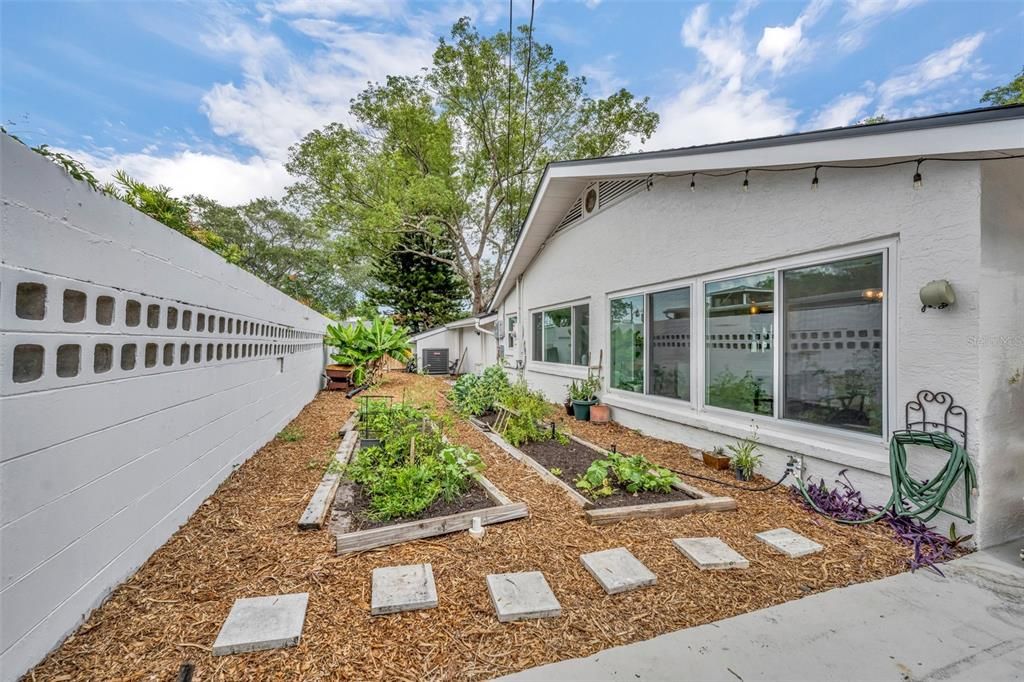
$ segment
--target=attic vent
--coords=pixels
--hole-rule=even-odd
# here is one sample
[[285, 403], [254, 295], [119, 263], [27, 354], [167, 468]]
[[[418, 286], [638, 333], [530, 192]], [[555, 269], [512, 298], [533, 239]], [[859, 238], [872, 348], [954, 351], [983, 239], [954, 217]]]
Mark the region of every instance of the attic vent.
[[634, 190], [643, 186], [645, 182], [645, 178], [634, 178], [636, 179], [618, 180], [612, 180], [600, 181], [598, 189], [598, 194], [600, 199], [599, 208], [605, 208]]
[[557, 227], [556, 229], [562, 228], [578, 220], [582, 217], [583, 213], [582, 197], [578, 197]]

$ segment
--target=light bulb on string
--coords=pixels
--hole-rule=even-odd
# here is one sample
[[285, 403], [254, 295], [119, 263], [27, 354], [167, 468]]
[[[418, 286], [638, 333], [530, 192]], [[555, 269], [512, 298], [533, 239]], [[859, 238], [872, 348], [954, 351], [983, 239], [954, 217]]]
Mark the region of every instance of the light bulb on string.
[[917, 163], [916, 171], [913, 177], [913, 186], [915, 190], [922, 188], [923, 184], [922, 176], [920, 172], [920, 168], [923, 161], [919, 159]]
[[742, 188], [744, 192], [749, 192], [749, 180], [748, 178], [749, 174], [749, 170], [744, 170], [745, 176], [743, 181]]
[[695, 173], [691, 173], [691, 182], [689, 187], [691, 192], [695, 192], [696, 190], [695, 177]]
[[811, 184], [811, 190], [817, 190], [819, 185], [818, 172], [821, 166], [815, 166], [814, 175]]

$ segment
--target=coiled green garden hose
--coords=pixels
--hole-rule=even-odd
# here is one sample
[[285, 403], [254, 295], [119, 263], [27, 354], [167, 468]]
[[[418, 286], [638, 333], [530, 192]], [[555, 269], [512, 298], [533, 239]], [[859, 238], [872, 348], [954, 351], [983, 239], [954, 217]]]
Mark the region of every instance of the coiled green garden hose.
[[[808, 505], [820, 513], [829, 517], [841, 524], [856, 525], [871, 523], [881, 519], [890, 509], [898, 516], [914, 517], [925, 522], [944, 512], [972, 523], [971, 500], [977, 481], [975, 469], [965, 448], [944, 433], [939, 432], [931, 433], [919, 431], [901, 431], [894, 434], [890, 442], [890, 474], [893, 490], [889, 499], [877, 514], [864, 519], [848, 520], [833, 517], [819, 507], [808, 494], [803, 481], [797, 477], [797, 486]], [[906, 445], [930, 446], [949, 453], [949, 460], [933, 478], [919, 482], [911, 476], [907, 468]], [[944, 508], [946, 497], [961, 476], [964, 481], [964, 514]]]

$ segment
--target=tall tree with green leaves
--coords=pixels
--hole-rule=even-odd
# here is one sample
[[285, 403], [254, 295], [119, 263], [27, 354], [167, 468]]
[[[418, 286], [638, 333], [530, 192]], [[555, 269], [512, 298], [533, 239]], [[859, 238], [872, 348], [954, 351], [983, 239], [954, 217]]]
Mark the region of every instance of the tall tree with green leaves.
[[364, 285], [364, 267], [353, 263], [344, 241], [329, 234], [326, 229], [298, 215], [277, 201], [265, 198], [254, 200], [241, 206], [229, 207], [203, 196], [191, 196], [189, 200], [195, 222], [208, 232], [233, 245], [238, 251], [237, 264], [289, 296], [324, 313], [341, 315], [349, 311], [356, 303], [355, 289]]
[[[319, 224], [349, 234], [367, 254], [408, 253], [453, 267], [469, 287], [472, 312], [483, 312], [495, 290], [497, 276], [507, 263], [537, 181], [547, 162], [563, 159], [602, 156], [625, 152], [634, 139], [647, 140], [657, 127], [658, 115], [648, 109], [648, 98], [638, 100], [624, 88], [603, 99], [588, 96], [584, 77], [574, 76], [548, 45], [533, 43], [527, 27], [485, 38], [464, 18], [455, 23], [448, 38], [442, 38], [424, 75], [416, 77], [391, 77], [364, 90], [352, 103], [354, 126], [334, 123], [311, 133], [292, 149], [287, 169], [299, 179], [289, 192]], [[421, 249], [413, 236], [433, 246]]]
[[[437, 248], [433, 241], [418, 234], [406, 236], [400, 247], [374, 259], [370, 274], [376, 283], [366, 291], [368, 302], [390, 309], [396, 322], [416, 333], [442, 325], [465, 315], [469, 290], [462, 278], [447, 263], [421, 254]], [[447, 259], [450, 253], [435, 254]]]
[[1024, 67], [1021, 72], [1007, 84], [990, 89], [985, 92], [980, 99], [980, 102], [994, 106], [1013, 104], [1024, 104]]

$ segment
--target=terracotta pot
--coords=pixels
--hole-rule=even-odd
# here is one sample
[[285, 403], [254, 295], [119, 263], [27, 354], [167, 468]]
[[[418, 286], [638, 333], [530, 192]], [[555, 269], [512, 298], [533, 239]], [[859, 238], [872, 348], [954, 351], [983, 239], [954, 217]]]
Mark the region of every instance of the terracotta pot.
[[610, 407], [602, 404], [592, 405], [590, 409], [590, 419], [592, 423], [601, 424], [607, 424], [610, 420]]
[[715, 470], [725, 470], [729, 469], [730, 459], [727, 455], [704, 451], [701, 455], [706, 466]]
[[345, 380], [350, 378], [354, 369], [354, 365], [342, 365], [332, 364], [325, 367], [325, 373], [332, 379], [336, 379]]

